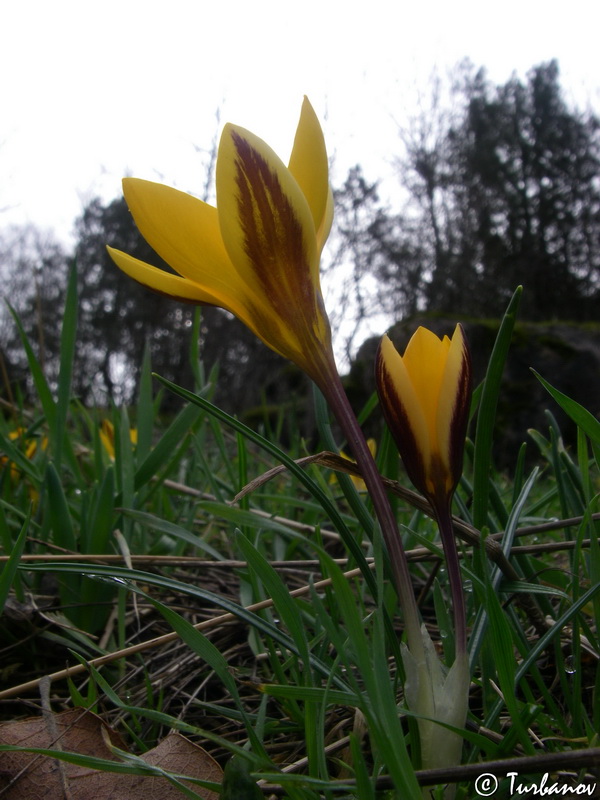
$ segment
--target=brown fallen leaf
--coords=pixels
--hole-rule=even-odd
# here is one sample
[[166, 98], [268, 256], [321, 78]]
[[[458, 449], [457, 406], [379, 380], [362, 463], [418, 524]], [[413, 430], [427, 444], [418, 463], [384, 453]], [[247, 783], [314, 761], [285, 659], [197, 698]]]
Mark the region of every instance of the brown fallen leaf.
[[[183, 793], [161, 776], [132, 775], [104, 772], [73, 764], [47, 756], [23, 751], [2, 751], [0, 755], [0, 800], [55, 800], [59, 798], [67, 800], [175, 800], [183, 797]], [[123, 740], [96, 715], [83, 709], [75, 709], [52, 715], [52, 720], [42, 717], [0, 724], [0, 743], [31, 748], [47, 748], [78, 753], [117, 762], [122, 760], [111, 751], [110, 745], [126, 751]], [[208, 753], [179, 733], [172, 732], [155, 748], [142, 755], [139, 760], [170, 772], [219, 783], [223, 780], [221, 768]], [[218, 794], [200, 788], [189, 782], [183, 782], [206, 800], [218, 800]]]

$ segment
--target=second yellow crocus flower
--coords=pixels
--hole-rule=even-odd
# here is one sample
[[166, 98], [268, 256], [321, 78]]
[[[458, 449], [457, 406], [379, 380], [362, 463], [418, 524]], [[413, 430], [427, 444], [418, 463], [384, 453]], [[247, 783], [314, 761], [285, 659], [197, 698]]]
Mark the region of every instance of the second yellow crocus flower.
[[224, 127], [219, 147], [216, 170], [217, 208], [185, 193], [154, 182], [128, 178], [123, 181], [125, 198], [140, 232], [152, 247], [178, 274], [166, 272], [109, 247], [110, 256], [124, 272], [139, 282], [162, 293], [193, 303], [219, 306], [233, 313], [270, 347], [299, 366], [321, 386], [327, 383], [334, 369], [330, 328], [322, 297], [319, 274], [320, 254], [332, 226], [333, 202], [328, 176], [328, 161], [322, 130], [310, 103], [305, 98], [288, 167], [259, 137], [243, 128], [229, 124]]
[[[422, 651], [403, 649], [403, 659], [407, 677], [405, 695], [410, 708], [421, 717], [418, 721], [423, 766], [426, 770], [459, 764], [462, 745], [462, 738], [440, 726], [439, 721], [459, 728], [464, 725], [468, 706], [469, 670], [466, 642], [466, 616], [459, 561], [452, 527], [451, 500], [461, 475], [464, 444], [469, 415], [472, 383], [470, 355], [462, 327], [458, 324], [451, 339], [445, 336], [441, 339], [426, 328], [420, 326], [412, 337], [402, 357], [387, 336], [381, 341], [376, 362], [376, 379], [379, 398], [385, 417], [411, 481], [429, 500], [438, 524], [444, 549], [455, 618], [455, 659], [450, 671], [445, 675], [425, 626], [422, 630]], [[447, 796], [455, 796], [452, 789]]]
[[436, 510], [448, 504], [461, 476], [464, 441], [468, 420], [471, 392], [471, 363], [467, 343], [461, 326], [457, 325], [451, 339], [445, 335], [442, 339], [428, 329], [420, 326], [412, 337], [402, 357], [389, 338], [384, 336], [377, 355], [376, 376], [379, 397], [385, 418], [397, 445], [409, 477], [416, 488], [428, 498]]

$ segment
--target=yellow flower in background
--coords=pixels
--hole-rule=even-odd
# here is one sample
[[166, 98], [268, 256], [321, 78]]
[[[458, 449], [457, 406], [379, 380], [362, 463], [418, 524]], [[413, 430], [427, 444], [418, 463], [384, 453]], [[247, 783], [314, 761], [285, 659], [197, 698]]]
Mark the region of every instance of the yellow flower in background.
[[[31, 461], [34, 457], [39, 448], [44, 452], [48, 446], [48, 441], [47, 437], [26, 436], [27, 429], [24, 427], [18, 427], [8, 433], [8, 440], [18, 446], [20, 451], [22, 452], [27, 460]], [[11, 480], [16, 481], [21, 477], [22, 471], [14, 461], [10, 461], [4, 454], [0, 458], [0, 465], [3, 466], [10, 462]]]
[[[115, 434], [114, 425], [110, 421], [105, 419], [101, 422], [99, 434], [101, 442], [107, 454], [111, 461], [115, 461]], [[137, 429], [130, 429], [130, 440], [133, 445], [137, 444]]]
[[[38, 440], [34, 437], [25, 438], [26, 429], [22, 427], [19, 427], [14, 430], [9, 432], [8, 438], [15, 443], [20, 442], [24, 445], [24, 453], [26, 458], [30, 460], [34, 455], [38, 446]], [[45, 449], [47, 445], [47, 441], [44, 437], [42, 441], [42, 448]]]
[[39, 494], [37, 486], [36, 469], [30, 470], [23, 458], [28, 462], [34, 462], [37, 454], [46, 451], [48, 444], [47, 436], [27, 435], [27, 428], [20, 426], [7, 433], [6, 440], [17, 449], [14, 451], [8, 450], [8, 454], [0, 454], [0, 468], [9, 467], [10, 481], [15, 486], [24, 482], [28, 485], [28, 492], [35, 508], [39, 500]]
[[220, 141], [216, 170], [216, 208], [190, 195], [157, 183], [132, 178], [123, 180], [125, 198], [140, 232], [152, 247], [178, 274], [171, 274], [109, 247], [110, 256], [126, 274], [148, 287], [184, 301], [219, 306], [233, 313], [271, 348], [296, 364], [321, 385], [329, 379], [333, 365], [330, 326], [324, 307], [319, 278], [320, 254], [332, 226], [333, 202], [328, 175], [328, 161], [322, 130], [310, 103], [305, 98], [288, 167], [263, 140], [243, 128], [226, 124]]
[[463, 451], [471, 397], [471, 362], [467, 343], [461, 326], [457, 325], [451, 340], [446, 335], [441, 339], [427, 328], [419, 327], [412, 337], [403, 356], [399, 354], [389, 338], [384, 336], [378, 351], [376, 363], [376, 378], [378, 394], [386, 421], [395, 440], [409, 477], [416, 488], [428, 498], [437, 510], [443, 505], [447, 506], [458, 483], [462, 470]]
[[[367, 492], [367, 487], [362, 477], [355, 475], [351, 475], [349, 476], [357, 491], [362, 492]], [[377, 449], [376, 439], [370, 438], [366, 440], [368, 448], [374, 459]], [[350, 458], [342, 449], [340, 452], [340, 456], [355, 463], [354, 459]], [[330, 479], [330, 483], [334, 483], [337, 482], [337, 477], [334, 472]]]

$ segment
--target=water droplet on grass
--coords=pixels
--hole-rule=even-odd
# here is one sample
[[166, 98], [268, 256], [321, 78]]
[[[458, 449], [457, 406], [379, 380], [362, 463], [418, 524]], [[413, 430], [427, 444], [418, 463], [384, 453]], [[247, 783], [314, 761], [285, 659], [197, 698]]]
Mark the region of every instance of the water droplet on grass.
[[571, 655], [566, 658], [564, 663], [565, 667], [565, 672], [568, 674], [573, 674], [577, 672], [577, 668], [575, 664], [574, 657]]

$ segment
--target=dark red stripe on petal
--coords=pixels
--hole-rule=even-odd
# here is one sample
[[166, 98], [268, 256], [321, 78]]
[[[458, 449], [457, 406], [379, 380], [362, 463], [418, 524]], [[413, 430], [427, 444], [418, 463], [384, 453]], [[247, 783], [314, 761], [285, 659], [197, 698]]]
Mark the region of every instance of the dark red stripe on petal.
[[314, 314], [315, 300], [315, 288], [312, 281], [310, 265], [305, 246], [304, 231], [291, 203], [279, 181], [277, 173], [266, 160], [242, 135], [233, 130], [232, 136], [238, 155], [236, 162], [238, 197], [238, 211], [245, 244], [245, 251], [264, 294], [275, 311], [284, 318], [300, 305], [305, 305]]
[[418, 447], [405, 406], [395, 389], [395, 385], [382, 354], [381, 344], [376, 355], [375, 375], [377, 390], [380, 403], [386, 423], [393, 437], [408, 475], [414, 486], [425, 495], [430, 496], [427, 485], [427, 473], [428, 465], [424, 464], [423, 455]]
[[452, 491], [456, 488], [462, 472], [464, 446], [467, 430], [472, 392], [472, 370], [470, 350], [463, 332], [463, 352], [462, 365], [457, 386], [455, 403], [451, 426], [450, 439], [450, 466], [454, 483]]

